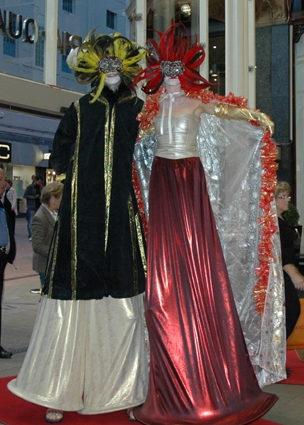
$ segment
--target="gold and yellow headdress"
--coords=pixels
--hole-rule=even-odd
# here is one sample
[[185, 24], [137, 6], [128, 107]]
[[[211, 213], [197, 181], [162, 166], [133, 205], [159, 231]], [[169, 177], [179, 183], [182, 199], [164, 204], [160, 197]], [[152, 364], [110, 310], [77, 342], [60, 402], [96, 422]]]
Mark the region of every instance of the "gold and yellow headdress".
[[89, 32], [84, 42], [80, 47], [74, 63], [68, 62], [69, 67], [75, 70], [76, 81], [81, 84], [86, 84], [93, 83], [96, 87], [96, 92], [91, 102], [95, 102], [103, 90], [107, 73], [112, 72], [116, 72], [121, 78], [124, 83], [129, 87], [138, 73], [143, 69], [138, 63], [146, 54], [146, 50], [140, 46], [117, 33], [111, 35], [95, 34], [95, 28]]

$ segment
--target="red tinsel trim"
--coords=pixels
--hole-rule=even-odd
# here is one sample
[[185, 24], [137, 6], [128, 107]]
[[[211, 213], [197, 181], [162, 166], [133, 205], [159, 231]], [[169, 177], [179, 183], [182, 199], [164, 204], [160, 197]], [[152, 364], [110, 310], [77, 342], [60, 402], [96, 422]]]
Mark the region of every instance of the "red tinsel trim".
[[258, 223], [261, 229], [260, 231], [261, 239], [258, 246], [259, 254], [259, 266], [256, 267], [256, 272], [258, 280], [254, 288], [254, 295], [256, 307], [258, 314], [263, 314], [268, 284], [270, 266], [269, 265], [273, 257], [273, 249], [272, 236], [277, 231], [276, 216], [272, 211], [271, 207], [271, 203], [274, 199], [274, 192], [277, 181], [277, 177], [276, 173], [278, 165], [275, 161], [277, 157], [276, 145], [271, 139], [269, 130], [267, 130], [262, 138], [261, 155], [261, 163], [263, 171], [261, 179], [260, 200], [260, 206], [262, 213], [259, 219]]
[[[137, 118], [140, 122], [140, 130], [145, 130], [151, 127], [154, 118], [157, 114], [160, 108], [160, 102], [159, 104], [160, 97], [167, 91], [163, 86], [158, 92], [152, 95], [148, 96], [147, 100], [142, 110], [139, 114]], [[202, 89], [204, 90], [187, 92], [185, 93], [187, 97], [192, 98], [200, 99], [204, 103], [209, 103], [211, 100], [226, 103], [240, 107], [247, 107], [247, 101], [244, 97], [240, 97], [234, 96], [231, 92], [226, 96], [222, 96], [214, 93], [210, 90], [206, 89]]]
[[163, 86], [158, 92], [152, 95], [148, 96], [143, 108], [141, 112], [138, 114], [137, 119], [140, 123], [139, 130], [145, 130], [151, 127], [154, 118], [157, 114], [160, 108], [160, 101], [159, 103], [160, 98], [166, 91], [166, 90]]
[[233, 105], [240, 107], [247, 107], [248, 100], [243, 97], [233, 95], [233, 93], [229, 93], [227, 96], [223, 96], [218, 94], [213, 93], [211, 90], [206, 89], [204, 90], [188, 92], [186, 95], [191, 98], [196, 98], [200, 99], [203, 103], [207, 103], [211, 101], [216, 101]]

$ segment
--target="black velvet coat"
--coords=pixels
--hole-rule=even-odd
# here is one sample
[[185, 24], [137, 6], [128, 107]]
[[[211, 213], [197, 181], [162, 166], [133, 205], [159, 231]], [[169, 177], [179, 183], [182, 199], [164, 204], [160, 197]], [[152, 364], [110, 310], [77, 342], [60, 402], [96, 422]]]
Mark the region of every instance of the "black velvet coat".
[[66, 173], [63, 196], [60, 208], [58, 220], [49, 256], [44, 291], [51, 298], [66, 300], [74, 299], [100, 299], [106, 296], [121, 298], [131, 297], [144, 291], [145, 279], [144, 267], [145, 261], [145, 251], [143, 234], [132, 184], [132, 159], [138, 128], [137, 114], [141, 111], [143, 102], [128, 89], [121, 87], [120, 91], [114, 93], [106, 87], [97, 101], [91, 104], [92, 94], [86, 95], [70, 106], [59, 125], [54, 141], [53, 151], [51, 155], [51, 164], [57, 173]]

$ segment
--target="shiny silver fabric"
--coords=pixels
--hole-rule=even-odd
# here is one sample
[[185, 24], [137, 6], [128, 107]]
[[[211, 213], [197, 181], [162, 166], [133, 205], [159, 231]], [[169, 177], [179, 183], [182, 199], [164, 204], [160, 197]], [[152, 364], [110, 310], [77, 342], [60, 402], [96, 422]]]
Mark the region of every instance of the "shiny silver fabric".
[[[261, 129], [244, 121], [226, 120], [207, 114], [202, 114], [197, 145], [198, 151], [205, 171], [209, 195], [221, 241], [237, 308], [251, 361], [261, 387], [284, 379], [286, 375], [285, 369], [286, 353], [283, 277], [280, 261], [280, 243], [277, 233], [272, 237], [273, 251], [273, 259], [270, 265], [270, 273], [264, 314], [260, 317], [256, 311], [253, 290], [257, 280], [255, 268], [258, 264], [258, 245], [261, 235], [257, 220], [261, 213], [259, 206], [259, 195], [261, 180], [260, 144], [263, 133]], [[152, 134], [140, 140], [135, 149], [135, 158], [148, 218], [148, 203], [149, 177], [154, 154], [157, 148], [156, 136]], [[274, 204], [272, 213], [276, 216]]]
[[18, 396], [33, 403], [47, 407], [69, 411], [77, 411], [82, 414], [95, 414], [115, 411], [142, 404], [146, 397], [148, 376], [146, 347], [144, 339], [145, 327], [143, 312], [143, 294], [126, 299], [102, 298], [102, 300], [74, 301], [66, 301], [43, 298], [40, 306], [29, 347], [18, 377], [7, 385], [9, 390]]
[[158, 134], [158, 143], [155, 155], [158, 156], [169, 159], [179, 159], [189, 157], [198, 157], [197, 142], [196, 143], [197, 133], [196, 129], [199, 119], [192, 115], [187, 115], [187, 120], [182, 120], [183, 116], [175, 117], [177, 116], [171, 116], [171, 121], [172, 131], [174, 134], [174, 145], [170, 139], [169, 141], [168, 119], [162, 124], [162, 117], [156, 117], [154, 121], [155, 125], [155, 129]]
[[[263, 133], [260, 127], [255, 127], [245, 121], [225, 120], [204, 113], [201, 117], [201, 124], [198, 145], [199, 152], [206, 174], [208, 190], [221, 240], [237, 308], [251, 360], [261, 386], [284, 379], [286, 351], [284, 299], [283, 278], [280, 257], [280, 243], [277, 235], [274, 235], [272, 241], [274, 258], [271, 264], [271, 272], [269, 277], [265, 310], [262, 317], [257, 314], [253, 292], [257, 279], [255, 268], [258, 264], [258, 252], [257, 248], [260, 238], [258, 219], [261, 213], [259, 206], [259, 199], [261, 180], [260, 143]], [[276, 218], [275, 206], [273, 204], [273, 214]]]

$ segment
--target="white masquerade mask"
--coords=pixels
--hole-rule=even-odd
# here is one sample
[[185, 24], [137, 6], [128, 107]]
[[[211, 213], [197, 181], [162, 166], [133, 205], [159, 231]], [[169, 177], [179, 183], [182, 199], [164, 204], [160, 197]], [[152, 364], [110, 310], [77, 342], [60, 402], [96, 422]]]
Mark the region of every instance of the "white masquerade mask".
[[174, 78], [170, 77], [165, 77], [164, 80], [165, 84], [168, 85], [172, 86], [179, 85], [180, 83], [179, 79], [175, 77]]
[[113, 85], [117, 84], [121, 81], [121, 77], [116, 73], [108, 73], [105, 82], [105, 84], [109, 86], [109, 85]]

